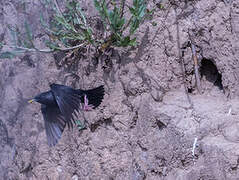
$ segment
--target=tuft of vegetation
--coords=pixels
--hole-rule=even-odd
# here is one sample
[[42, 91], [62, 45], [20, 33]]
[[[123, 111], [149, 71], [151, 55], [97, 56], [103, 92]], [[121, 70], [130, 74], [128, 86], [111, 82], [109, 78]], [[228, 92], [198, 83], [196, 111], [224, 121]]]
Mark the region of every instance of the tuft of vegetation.
[[9, 45], [0, 41], [0, 58], [12, 58], [20, 54], [27, 52], [36, 52], [51, 53], [57, 51], [71, 51], [80, 48], [89, 46], [89, 45], [94, 47], [96, 51], [100, 50], [102, 52], [111, 47], [131, 47], [137, 45], [136, 38], [134, 35], [140, 26], [147, 16], [152, 14], [152, 11], [147, 11], [147, 4], [145, 0], [133, 0], [132, 5], [126, 5], [126, 0], [122, 0], [116, 3], [114, 0], [93, 0], [94, 5], [99, 14], [100, 19], [103, 25], [103, 33], [108, 35], [105, 37], [98, 37], [91, 26], [88, 19], [84, 13], [79, 2], [72, 0], [67, 2], [64, 12], [60, 9], [56, 0], [45, 0], [44, 3], [47, 7], [51, 8], [54, 12], [53, 18], [49, 23], [45, 20], [43, 15], [40, 16], [40, 22], [49, 38], [46, 42], [47, 49], [39, 49], [34, 44], [34, 36], [31, 28], [29, 24], [25, 21], [25, 31], [21, 33], [18, 27], [9, 27], [13, 41]]

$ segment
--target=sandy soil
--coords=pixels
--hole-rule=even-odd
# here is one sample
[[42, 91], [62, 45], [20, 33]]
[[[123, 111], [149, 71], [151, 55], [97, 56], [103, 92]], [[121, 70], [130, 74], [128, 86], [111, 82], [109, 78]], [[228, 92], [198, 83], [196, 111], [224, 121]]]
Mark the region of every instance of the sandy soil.
[[[207, 180], [234, 180], [239, 179], [239, 98], [239, 0], [207, 0], [183, 1], [176, 0], [170, 2], [164, 1], [164, 9], [157, 9], [152, 19], [158, 25], [154, 26], [147, 20], [137, 33], [139, 46], [134, 50], [116, 49], [109, 59], [111, 66], [107, 68], [102, 68], [102, 63], [95, 64], [90, 57], [84, 57], [65, 67], [59, 67], [60, 55], [44, 54], [27, 54], [10, 60], [6, 59], [0, 60], [0, 179], [12, 180], [19, 179], [82, 180]], [[64, 84], [79, 88], [88, 89], [104, 84], [106, 89], [106, 94], [102, 105], [96, 110], [84, 113], [90, 125], [86, 130], [80, 131], [75, 127], [73, 131], [66, 129], [58, 145], [52, 148], [47, 147], [45, 131], [39, 104], [27, 105], [27, 99], [47, 90], [52, 82]], [[7, 25], [17, 24], [21, 26], [26, 18], [32, 24], [35, 35], [35, 42], [38, 47], [44, 47], [44, 40], [45, 36], [39, 24], [39, 13], [44, 10], [42, 5], [38, 1], [28, 0], [21, 2], [15, 0], [9, 1], [0, 1], [0, 39], [9, 42], [10, 37]], [[202, 87], [202, 94], [199, 94], [195, 86], [195, 79], [191, 49], [188, 45], [189, 39], [188, 32], [193, 34], [199, 61]], [[97, 16], [90, 1], [82, 1], [82, 5], [90, 17]], [[161, 0], [149, 1], [149, 8], [156, 7]], [[183, 64], [186, 69], [182, 71], [179, 51], [183, 53]], [[196, 137], [195, 156], [191, 152]], [[192, 103], [190, 105], [187, 92]], [[184, 87], [186, 85], [187, 94]]]

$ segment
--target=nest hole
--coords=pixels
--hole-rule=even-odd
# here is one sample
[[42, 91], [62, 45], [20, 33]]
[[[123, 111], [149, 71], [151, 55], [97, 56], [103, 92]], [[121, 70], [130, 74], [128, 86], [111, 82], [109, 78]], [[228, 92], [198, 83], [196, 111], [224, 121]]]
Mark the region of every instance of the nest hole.
[[191, 94], [193, 92], [193, 88], [188, 88], [187, 90], [189, 91], [187, 92]]
[[204, 58], [203, 60], [202, 58], [200, 70], [201, 77], [203, 80], [205, 76], [205, 80], [211, 82], [209, 83], [213, 83], [213, 85], [217, 87], [221, 90], [223, 90], [222, 79], [222, 75], [219, 73], [217, 68], [214, 62], [212, 61], [214, 60], [206, 59]]

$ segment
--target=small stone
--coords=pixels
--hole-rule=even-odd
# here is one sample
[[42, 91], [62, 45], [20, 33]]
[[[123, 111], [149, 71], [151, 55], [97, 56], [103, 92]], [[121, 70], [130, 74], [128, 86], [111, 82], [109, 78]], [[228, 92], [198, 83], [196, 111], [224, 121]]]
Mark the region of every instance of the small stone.
[[61, 166], [58, 166], [57, 169], [57, 171], [61, 173], [62, 171], [62, 170]]
[[71, 179], [74, 180], [78, 180], [78, 176], [76, 175], [74, 175], [74, 177], [73, 175]]

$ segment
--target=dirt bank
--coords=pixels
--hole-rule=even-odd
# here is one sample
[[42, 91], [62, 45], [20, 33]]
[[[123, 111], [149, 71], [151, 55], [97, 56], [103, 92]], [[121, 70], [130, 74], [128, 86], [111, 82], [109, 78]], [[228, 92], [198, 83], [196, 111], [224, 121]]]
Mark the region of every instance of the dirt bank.
[[[0, 179], [54, 179], [131, 180], [156, 180], [160, 179], [171, 180], [208, 180], [239, 179], [238, 165], [239, 161], [239, 98], [239, 4], [238, 0], [196, 0], [194, 1], [175, 1], [170, 3], [165, 0], [164, 9], [157, 8], [152, 20], [144, 23], [137, 34], [138, 38], [138, 47], [134, 50], [116, 49], [110, 58], [110, 66], [105, 69], [101, 63], [95, 63], [88, 57], [81, 58], [66, 67], [59, 67], [59, 56], [48, 54], [28, 54], [9, 60], [4, 58], [0, 62]], [[64, 84], [79, 88], [88, 89], [104, 84], [106, 89], [106, 93], [103, 104], [96, 110], [84, 113], [89, 122], [89, 127], [81, 132], [75, 127], [72, 131], [66, 129], [58, 145], [53, 148], [47, 146], [45, 131], [39, 104], [27, 105], [27, 100], [38, 93], [47, 90], [52, 82]], [[23, 2], [2, 0], [0, 10], [0, 38], [7, 42], [11, 40], [6, 24], [21, 24], [25, 18], [33, 25], [35, 34], [35, 43], [40, 47], [44, 47], [43, 41], [45, 37], [39, 23], [39, 15], [43, 8], [40, 2], [28, 0], [23, 7]], [[196, 90], [193, 64], [188, 32], [192, 33], [200, 64], [202, 91], [201, 96]], [[83, 1], [82, 5], [90, 16], [96, 15], [90, 2]], [[156, 7], [160, 1], [149, 1], [149, 7]], [[192, 151], [195, 138], [198, 139], [194, 157]], [[182, 72], [180, 53], [186, 70]], [[191, 107], [187, 97], [188, 93], [193, 105]], [[156, 22], [156, 26], [151, 25], [152, 21]], [[184, 88], [185, 83], [187, 93]]]

